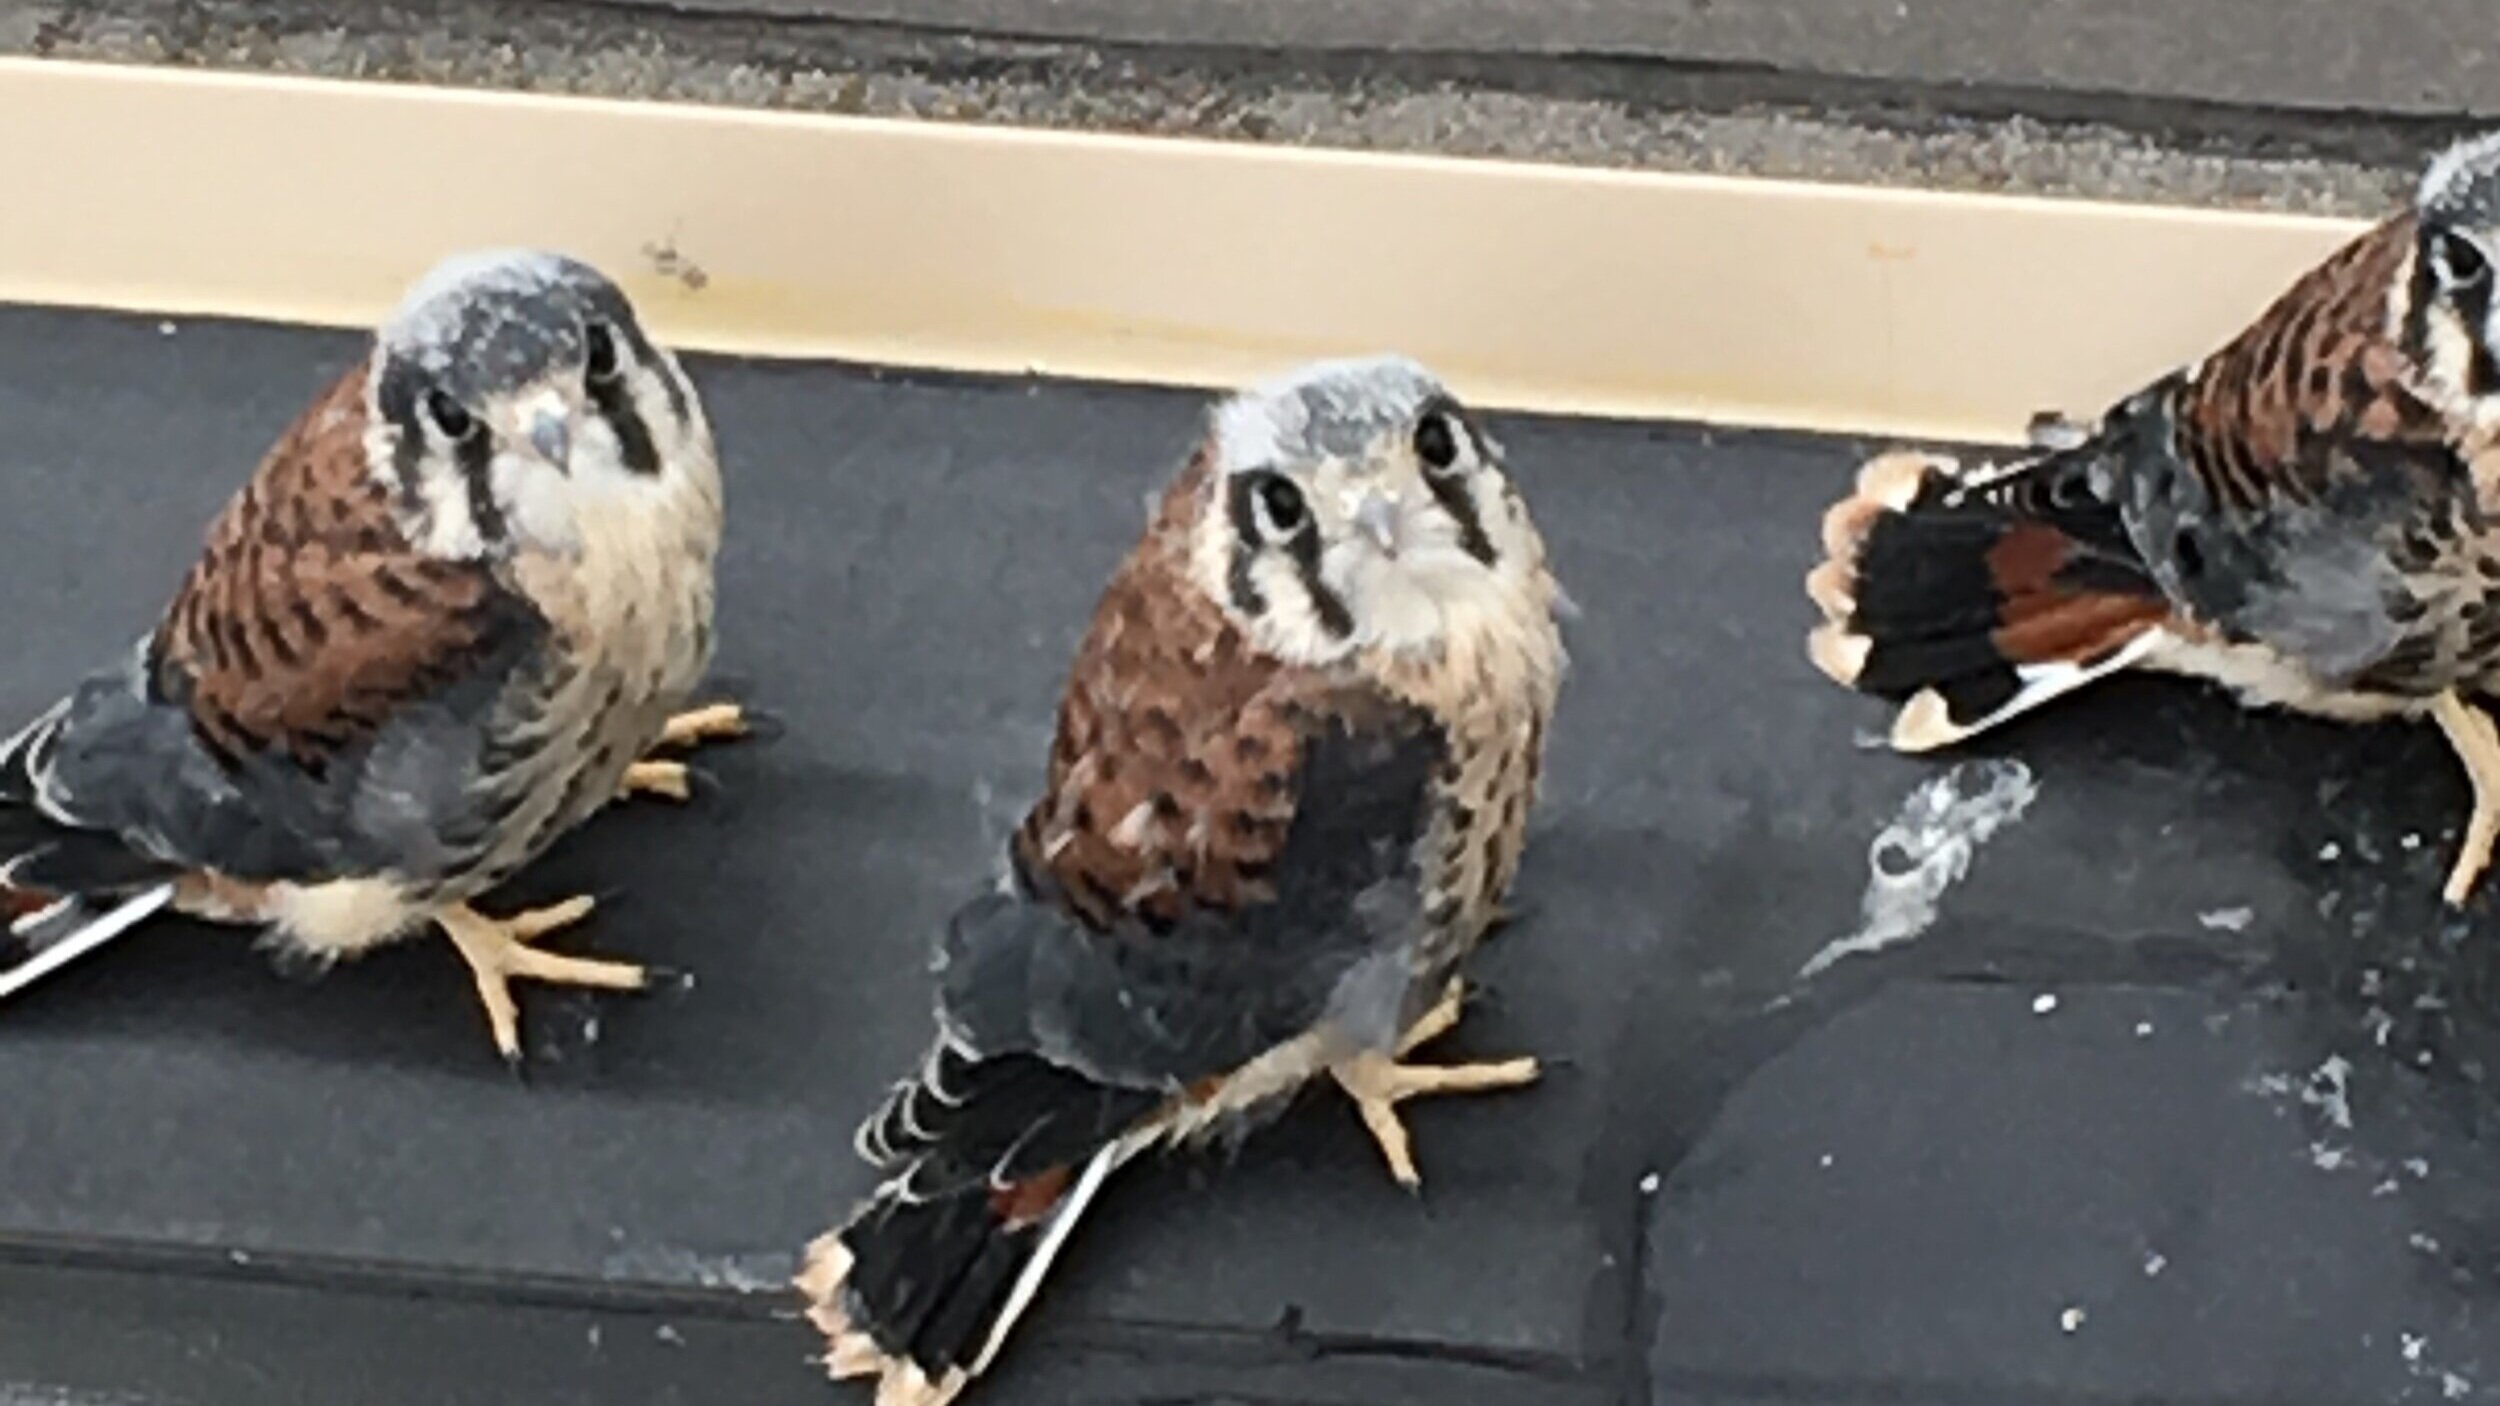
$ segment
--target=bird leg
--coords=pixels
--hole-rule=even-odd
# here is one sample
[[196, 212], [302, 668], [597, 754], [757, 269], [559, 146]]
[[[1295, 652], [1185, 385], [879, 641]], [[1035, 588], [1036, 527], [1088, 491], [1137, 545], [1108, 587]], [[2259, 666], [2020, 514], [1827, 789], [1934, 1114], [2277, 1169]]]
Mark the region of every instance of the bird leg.
[[1394, 1050], [1394, 1056], [1402, 1058], [1454, 1029], [1460, 1020], [1464, 1010], [1465, 986], [1462, 978], [1452, 977], [1445, 987], [1442, 997], [1410, 1027], [1404, 1032]]
[[1444, 1066], [1408, 1065], [1397, 1060], [1455, 1027], [1461, 1017], [1464, 995], [1463, 982], [1453, 978], [1440, 1001], [1402, 1035], [1392, 1056], [1368, 1050], [1331, 1066], [1331, 1074], [1356, 1105], [1359, 1114], [1378, 1145], [1393, 1177], [1410, 1190], [1419, 1189], [1421, 1178], [1413, 1160], [1409, 1136], [1395, 1106], [1418, 1095], [1492, 1091], [1528, 1085], [1539, 1077], [1539, 1063], [1531, 1056], [1497, 1062]]
[[433, 915], [472, 970], [496, 1048], [509, 1064], [521, 1058], [517, 1005], [509, 989], [510, 981], [523, 978], [555, 984], [625, 991], [646, 989], [650, 979], [647, 969], [635, 964], [571, 957], [538, 950], [529, 944], [545, 934], [579, 922], [593, 910], [595, 899], [579, 896], [559, 904], [502, 918], [490, 918], [461, 903]]
[[[654, 750], [691, 747], [707, 741], [733, 739], [747, 735], [749, 727], [741, 706], [733, 702], [714, 704], [677, 714], [668, 720], [654, 746]], [[691, 798], [690, 772], [683, 762], [647, 756], [628, 767], [620, 785], [620, 797], [646, 793], [681, 802]]]
[[2493, 855], [2495, 840], [2500, 840], [2500, 733], [2490, 715], [2451, 690], [2432, 700], [2431, 711], [2466, 770], [2473, 792], [2473, 811], [2443, 894], [2450, 905], [2461, 907]]

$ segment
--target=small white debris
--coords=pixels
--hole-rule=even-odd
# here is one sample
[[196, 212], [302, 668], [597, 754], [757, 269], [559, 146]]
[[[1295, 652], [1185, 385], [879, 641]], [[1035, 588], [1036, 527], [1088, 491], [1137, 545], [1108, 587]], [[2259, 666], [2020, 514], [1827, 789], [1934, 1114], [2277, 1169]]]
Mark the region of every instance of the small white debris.
[[2058, 1007], [2059, 999], [2054, 993], [2044, 993], [2034, 998], [2032, 1008], [2035, 1015], [2046, 1015], [2052, 1012]]
[[587, 1339], [590, 1347], [597, 1349], [602, 1346], [603, 1338], [603, 1327], [598, 1324], [592, 1324], [587, 1331]]
[[2400, 1345], [2403, 1358], [2408, 1363], [2418, 1363], [2426, 1346], [2426, 1338], [2416, 1334], [2400, 1332]]
[[2408, 832], [2401, 837], [2399, 842], [2402, 849], [2409, 851], [2419, 850], [2423, 842], [2419, 833], [2413, 832]]
[[728, 1289], [744, 1294], [783, 1293], [796, 1267], [791, 1255], [769, 1252], [738, 1254], [700, 1254], [681, 1249], [633, 1247], [616, 1250], [603, 1258], [603, 1273], [607, 1278], [637, 1281], [687, 1281], [708, 1289]]
[[2255, 916], [2253, 908], [2244, 906], [2202, 912], [2199, 916], [2199, 923], [2208, 930], [2239, 932], [2245, 929], [2253, 922]]
[[2310, 1075], [2300, 1094], [2302, 1102], [2321, 1111], [2329, 1123], [2339, 1129], [2349, 1131], [2354, 1125], [2349, 1093], [2349, 1079], [2352, 1065], [2340, 1055], [2332, 1055], [2322, 1062]]
[[1654, 1195], [1658, 1190], [1661, 1184], [1661, 1179], [1655, 1171], [1643, 1174], [1638, 1183], [1638, 1189], [1642, 1195]]
[[2423, 1232], [2416, 1231], [2409, 1236], [2408, 1243], [2415, 1251], [2427, 1254], [2438, 1254], [2441, 1248], [2438, 1239]]
[[2399, 1184], [2395, 1178], [2389, 1177], [2376, 1184], [2372, 1189], [2371, 1194], [2374, 1198], [2380, 1198], [2396, 1194], [2399, 1189]]
[[2061, 1313], [2059, 1320], [2062, 1331], [2068, 1334], [2076, 1333], [2086, 1320], [2087, 1315], [2084, 1309], [2078, 1306], [2070, 1306]]
[[2312, 1142], [2310, 1150], [2311, 1161], [2319, 1170], [2331, 1172], [2341, 1170], [2349, 1158], [2349, 1150], [2319, 1142]]
[[2139, 1021], [2134, 1028], [2134, 1033], [2137, 1038], [2142, 1039], [2150, 1038], [2154, 1032], [2154, 1025], [2148, 1021]]
[[1821, 1154], [1820, 1161], [1820, 1167], [1828, 1169], [1834, 1165], [1834, 1159], [1833, 1155], [1829, 1153]]
[[685, 1341], [681, 1333], [670, 1324], [662, 1324], [655, 1331], [654, 1335], [657, 1341], [670, 1346], [683, 1346]]
[[228, 1250], [227, 1257], [230, 1263], [238, 1267], [247, 1266], [252, 1262], [249, 1252], [239, 1249]]
[[2431, 1167], [2426, 1158], [2418, 1157], [2405, 1159], [2403, 1165], [2405, 1171], [2418, 1180], [2427, 1178]]
[[2448, 1400], [2463, 1400], [2473, 1391], [2473, 1385], [2470, 1380], [2452, 1371], [2443, 1371], [2441, 1375], [2441, 1386], [2443, 1397]]
[[156, 329], [162, 337], [171, 337], [177, 335], [178, 327], [174, 322], [168, 320], [158, 322]]
[[2323, 862], [2333, 862], [2341, 856], [2342, 850], [2340, 845], [2333, 841], [2328, 841], [2319, 848], [2318, 857]]
[[2143, 1264], [2143, 1271], [2147, 1277], [2158, 1277], [2167, 1266], [2167, 1257], [2157, 1252], [2147, 1254]]

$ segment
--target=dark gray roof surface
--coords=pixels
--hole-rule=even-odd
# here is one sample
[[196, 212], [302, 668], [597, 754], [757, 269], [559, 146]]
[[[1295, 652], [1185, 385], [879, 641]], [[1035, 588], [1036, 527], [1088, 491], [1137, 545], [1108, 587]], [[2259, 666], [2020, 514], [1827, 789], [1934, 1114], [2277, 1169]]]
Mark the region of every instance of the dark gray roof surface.
[[[1857, 745], [1878, 714], [1820, 680], [1801, 652], [1816, 515], [1860, 447], [1799, 437], [1502, 416], [1496, 425], [1583, 611], [1520, 922], [1484, 954], [1492, 996], [1450, 1048], [1567, 1061], [1532, 1093], [1418, 1108], [1421, 1204], [1389, 1183], [1347, 1107], [1316, 1094], [1232, 1160], [1176, 1159], [1116, 1182], [979, 1402], [1739, 1403], [2437, 1401], [2500, 1393], [2500, 1326], [2486, 1300], [2500, 1207], [2488, 1122], [2490, 924], [2444, 923], [2435, 903], [2464, 783], [2428, 728], [2355, 732], [2245, 715], [2179, 685], [2122, 685], [2009, 732], [1984, 759], [1907, 760]], [[527, 878], [514, 902], [587, 886], [612, 899], [578, 941], [696, 972], [690, 994], [647, 1002], [528, 992], [533, 1082], [504, 1075], [449, 947], [422, 939], [311, 981], [278, 976], [241, 936], [165, 924], [0, 1008], [0, 1403], [798, 1403], [830, 1400], [779, 1289], [795, 1249], [864, 1185], [846, 1145], [852, 1122], [925, 1039], [924, 946], [1036, 783], [1058, 678], [1094, 593], [1191, 435], [1200, 398], [1169, 392], [697, 360], [732, 481], [722, 669], [788, 725], [781, 739], [706, 753], [715, 790], [686, 811], [642, 802], [603, 819]], [[0, 310], [0, 564], [15, 608], [0, 713], [26, 714], [149, 622], [208, 513], [355, 342], [291, 329]], [[1797, 977], [1833, 941], [1874, 929], [1910, 940]]]

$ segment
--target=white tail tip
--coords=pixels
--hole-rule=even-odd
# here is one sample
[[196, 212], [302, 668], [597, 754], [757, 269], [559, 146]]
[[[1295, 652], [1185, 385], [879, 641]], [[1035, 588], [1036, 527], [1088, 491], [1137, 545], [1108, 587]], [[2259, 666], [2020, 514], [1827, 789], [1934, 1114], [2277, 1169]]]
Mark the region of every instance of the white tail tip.
[[168, 882], [127, 900], [59, 940], [46, 944], [24, 961], [0, 973], [0, 1001], [14, 995], [82, 957], [105, 946], [169, 904], [174, 897], [175, 887]]

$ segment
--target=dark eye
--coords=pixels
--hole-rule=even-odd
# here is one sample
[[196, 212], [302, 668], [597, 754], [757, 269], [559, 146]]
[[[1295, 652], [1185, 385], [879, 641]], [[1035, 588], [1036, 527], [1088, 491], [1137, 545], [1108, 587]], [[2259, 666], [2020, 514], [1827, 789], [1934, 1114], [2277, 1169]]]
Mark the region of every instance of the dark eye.
[[1299, 531], [1309, 519], [1302, 492], [1289, 480], [1280, 474], [1267, 473], [1262, 475], [1254, 490], [1266, 533], [1275, 538], [1289, 537]]
[[1457, 461], [1459, 450], [1456, 434], [1447, 416], [1439, 413], [1425, 415], [1417, 426], [1414, 436], [1414, 450], [1427, 468], [1436, 471], [1447, 470]]
[[2444, 231], [2436, 236], [2437, 258], [2451, 287], [2468, 287], [2482, 282], [2490, 276], [2491, 269], [2489, 261], [2474, 241], [2460, 234]]
[[425, 401], [428, 414], [445, 437], [454, 441], [465, 441], [476, 429], [476, 421], [459, 402], [441, 390], [430, 391]]
[[604, 382], [614, 379], [619, 371], [618, 350], [613, 333], [605, 323], [591, 323], [585, 333], [587, 349], [586, 364], [588, 378], [594, 382]]

